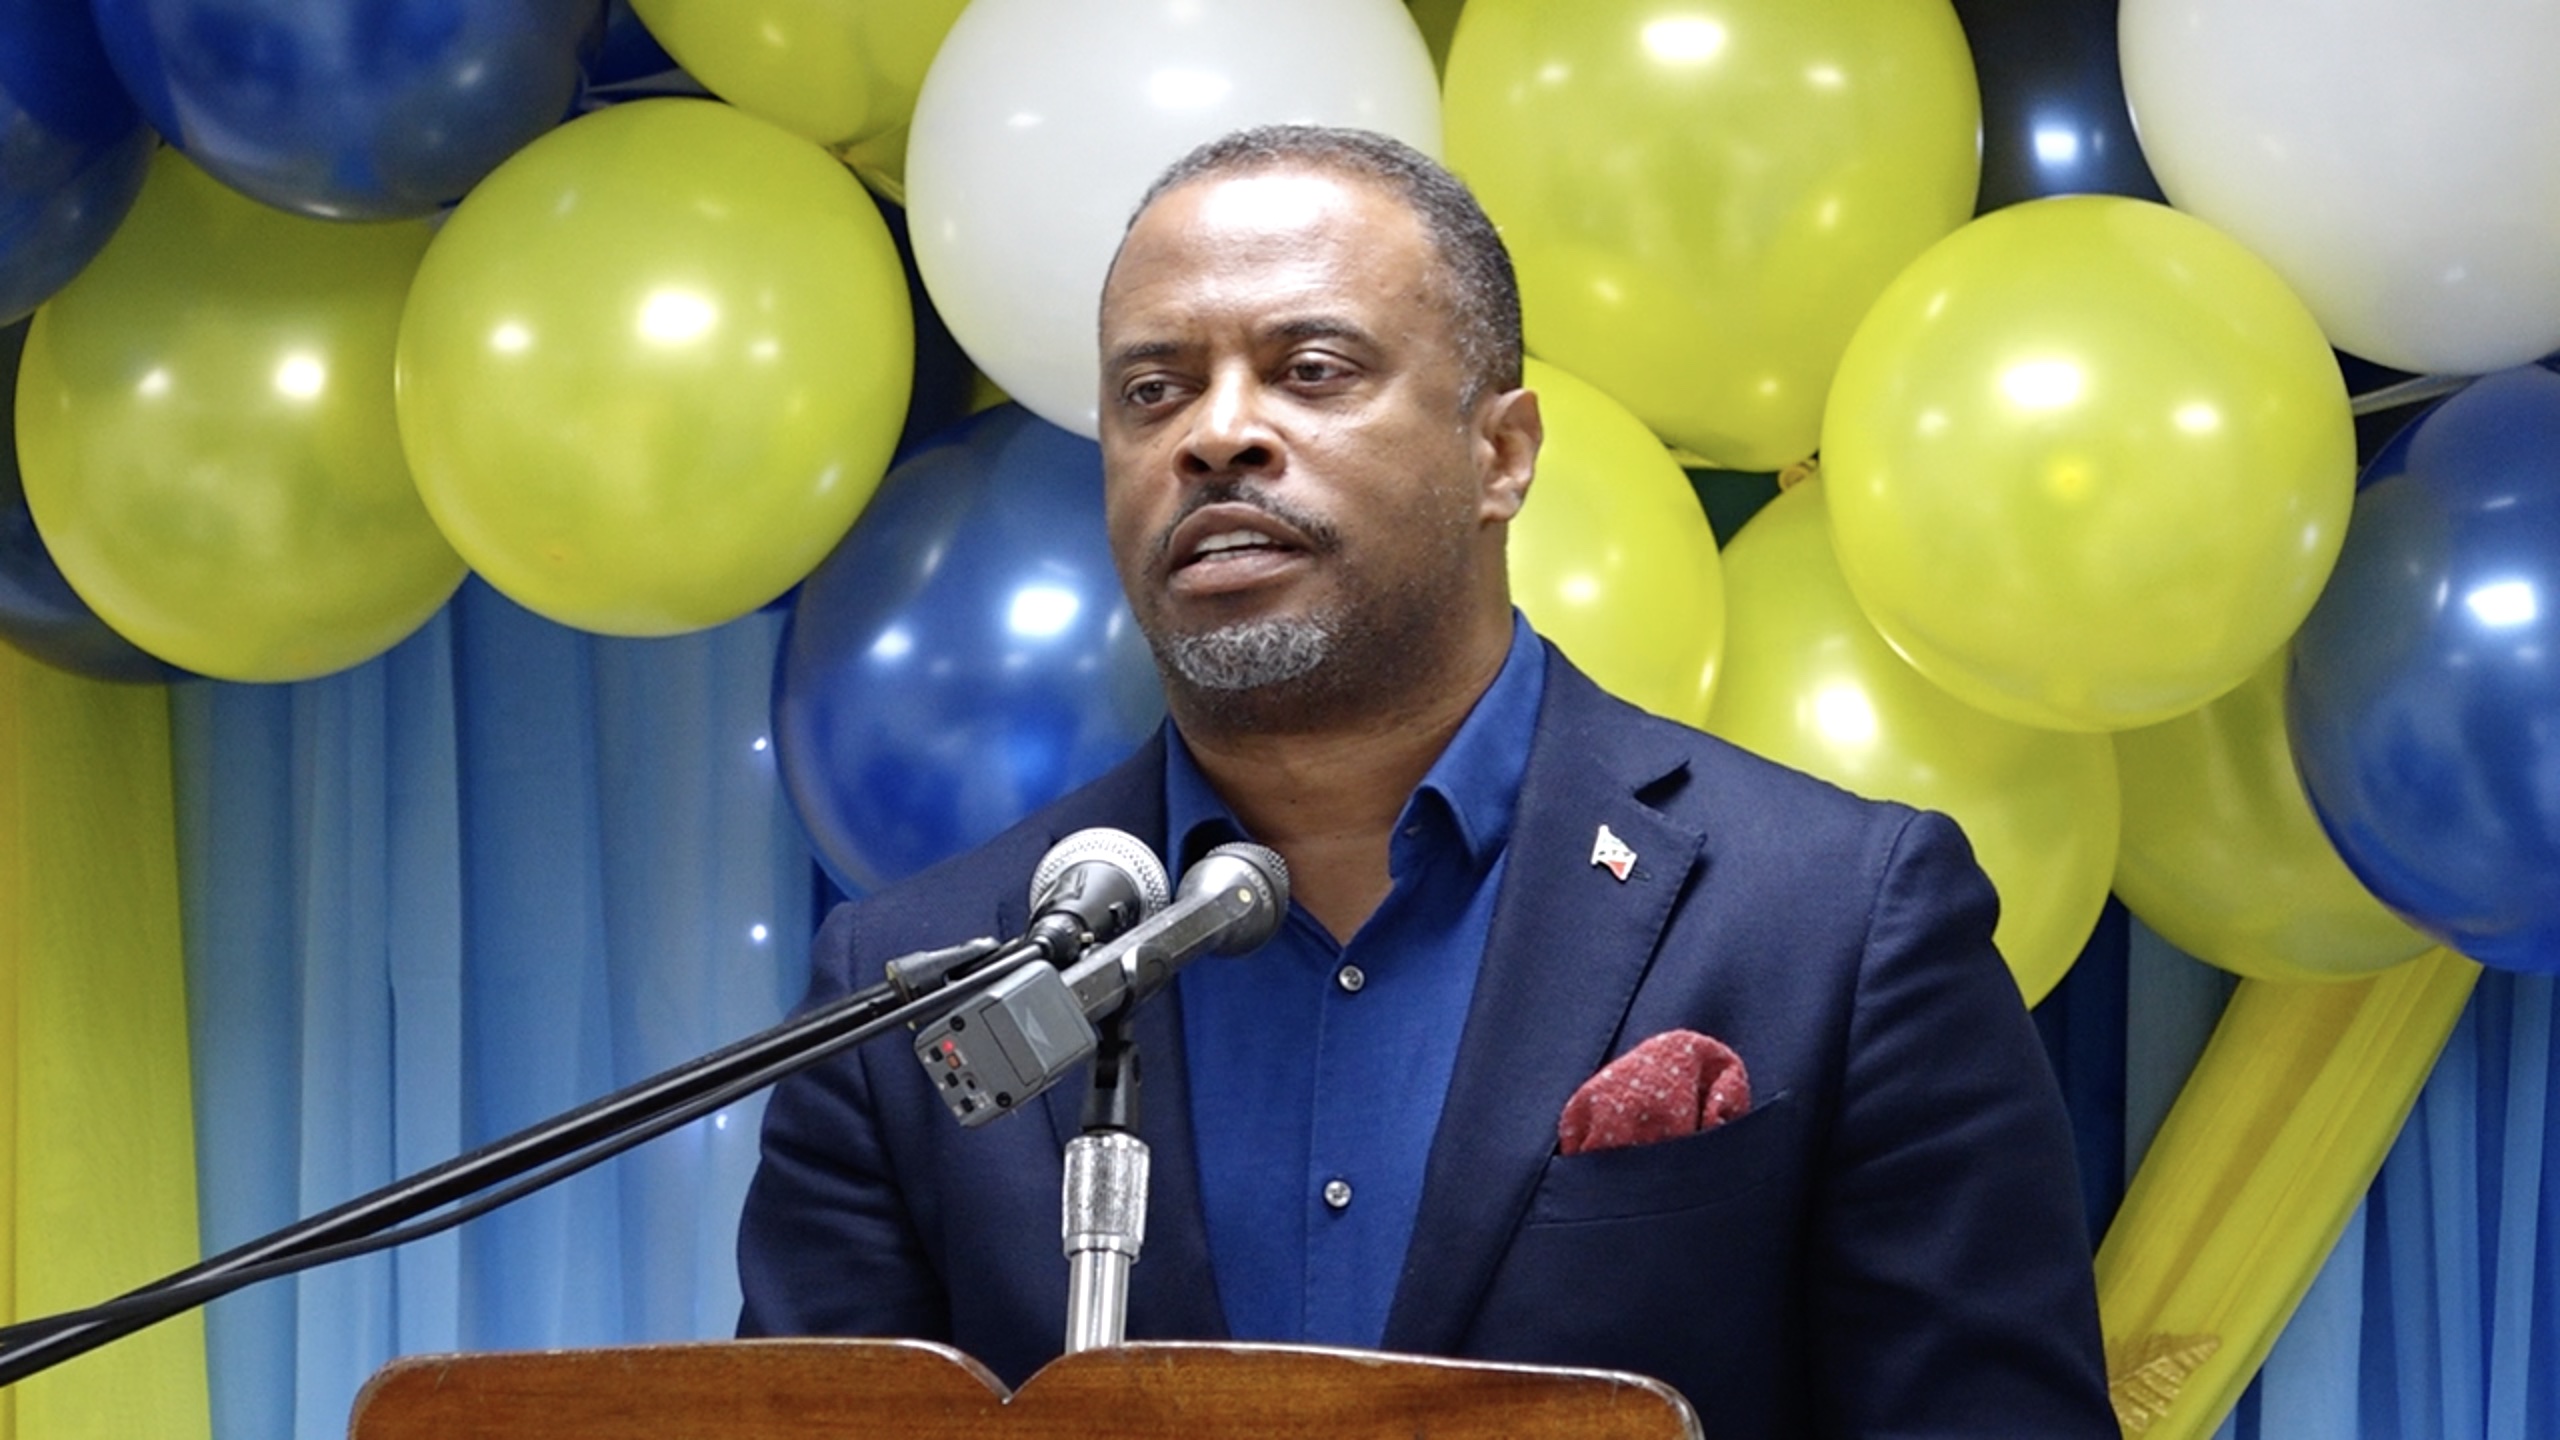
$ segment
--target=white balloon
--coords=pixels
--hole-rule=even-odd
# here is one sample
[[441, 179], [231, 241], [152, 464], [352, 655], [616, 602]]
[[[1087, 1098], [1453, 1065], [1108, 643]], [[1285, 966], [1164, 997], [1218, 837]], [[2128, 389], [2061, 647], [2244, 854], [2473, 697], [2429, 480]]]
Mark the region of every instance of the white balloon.
[[2124, 83], [2144, 158], [2174, 204], [2232, 234], [2270, 263], [2305, 300], [2336, 347], [2411, 372], [2480, 373], [2526, 362], [2560, 348], [2560, 5], [2544, 0], [2123, 0], [2119, 20]]
[[974, 0], [954, 26], [925, 76], [906, 156], [909, 217], [919, 268], [934, 305], [974, 363], [1002, 389], [1046, 420], [1091, 437], [1097, 432], [1097, 305], [1106, 270], [1136, 203], [1159, 172], [1201, 142], [1256, 123], [1318, 123], [1378, 130], [1437, 157], [1441, 117], [1434, 64], [1405, 4], [1390, 0]]

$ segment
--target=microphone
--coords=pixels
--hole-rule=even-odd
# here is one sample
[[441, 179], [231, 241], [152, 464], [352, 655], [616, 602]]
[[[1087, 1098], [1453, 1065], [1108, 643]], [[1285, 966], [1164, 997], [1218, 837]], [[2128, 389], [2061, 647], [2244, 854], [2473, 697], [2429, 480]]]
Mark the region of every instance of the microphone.
[[1029, 895], [1031, 918], [1020, 937], [999, 948], [985, 941], [963, 956], [953, 951], [926, 952], [893, 960], [886, 967], [887, 984], [905, 998], [914, 999], [941, 988], [961, 966], [975, 972], [1038, 957], [1047, 967], [1064, 968], [1096, 944], [1113, 938], [1166, 905], [1170, 890], [1164, 866], [1145, 844], [1125, 831], [1093, 826], [1070, 834], [1051, 847], [1034, 868]]
[[1185, 873], [1177, 900], [1135, 929], [1086, 956], [1062, 976], [1086, 1018], [1099, 1021], [1158, 992], [1178, 970], [1204, 953], [1235, 955], [1255, 950], [1275, 936], [1285, 914], [1288, 892], [1287, 866], [1279, 854], [1258, 844], [1238, 842], [1215, 847]]
[[[1091, 829], [1071, 834], [1045, 854], [1034, 873], [1026, 934], [1006, 946], [984, 938], [890, 961], [887, 983], [837, 998], [758, 1033], [186, 1268], [98, 1306], [0, 1328], [0, 1387], [250, 1283], [435, 1234], [594, 1164], [765, 1086], [800, 1068], [901, 1026], [920, 1024], [943, 1002], [926, 993], [974, 982], [978, 971], [1000, 961], [1049, 980], [1065, 995], [1058, 968], [1162, 909], [1170, 894], [1162, 864], [1143, 843], [1119, 830]], [[1093, 1033], [1070, 999], [1066, 1004], [1093, 1049]]]
[[1259, 845], [1236, 843], [1216, 847], [1187, 871], [1172, 904], [1062, 972], [1046, 966], [1022, 966], [922, 1029], [913, 1048], [954, 1115], [966, 1126], [981, 1126], [1044, 1090], [1098, 1047], [1094, 1023], [1154, 994], [1183, 966], [1205, 953], [1241, 954], [1259, 947], [1276, 934], [1287, 904], [1287, 868], [1279, 854]]
[[1028, 902], [1034, 915], [1023, 938], [1040, 942], [1052, 963], [1062, 967], [1095, 942], [1115, 937], [1137, 922], [1163, 909], [1171, 897], [1165, 866], [1145, 844], [1122, 830], [1093, 826], [1068, 835], [1049, 850], [1034, 869]]
[[[435, 1234], [585, 1168], [889, 1029], [924, 1023], [945, 1003], [930, 991], [975, 984], [981, 969], [1010, 963], [999, 984], [1025, 972], [1047, 977], [1065, 995], [1059, 968], [1164, 907], [1170, 893], [1163, 866], [1143, 843], [1120, 830], [1088, 829], [1068, 836], [1045, 854], [1034, 872], [1026, 934], [1005, 946], [988, 937], [889, 961], [887, 982], [831, 1000], [763, 1031], [342, 1204], [89, 1309], [0, 1327], [0, 1387], [256, 1281]], [[1092, 1030], [1068, 998], [1067, 1009], [1094, 1045]]]

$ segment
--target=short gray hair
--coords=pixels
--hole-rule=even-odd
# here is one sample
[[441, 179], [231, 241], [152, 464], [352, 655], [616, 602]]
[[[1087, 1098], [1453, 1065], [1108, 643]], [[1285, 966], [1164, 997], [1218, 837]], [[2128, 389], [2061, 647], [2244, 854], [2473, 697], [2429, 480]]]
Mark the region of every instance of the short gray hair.
[[1401, 141], [1372, 131], [1291, 123], [1247, 128], [1205, 143], [1178, 160], [1153, 182], [1131, 215], [1130, 225], [1168, 191], [1203, 178], [1295, 167], [1325, 170], [1377, 181], [1402, 201], [1420, 222], [1447, 275], [1451, 319], [1466, 377], [1464, 404], [1470, 407], [1483, 395], [1518, 389], [1524, 380], [1521, 301], [1513, 263], [1494, 225], [1469, 189], [1442, 165]]

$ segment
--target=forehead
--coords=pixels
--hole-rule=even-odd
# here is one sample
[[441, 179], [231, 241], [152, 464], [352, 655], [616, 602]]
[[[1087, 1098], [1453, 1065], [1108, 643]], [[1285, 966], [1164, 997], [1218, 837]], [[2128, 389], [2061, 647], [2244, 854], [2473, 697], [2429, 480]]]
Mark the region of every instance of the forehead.
[[1388, 311], [1425, 303], [1437, 278], [1437, 259], [1420, 220], [1393, 192], [1374, 180], [1317, 169], [1277, 169], [1206, 177], [1161, 195], [1132, 225], [1106, 283], [1100, 312], [1106, 339], [1126, 329], [1247, 311], [1262, 313], [1319, 303], [1327, 308]]

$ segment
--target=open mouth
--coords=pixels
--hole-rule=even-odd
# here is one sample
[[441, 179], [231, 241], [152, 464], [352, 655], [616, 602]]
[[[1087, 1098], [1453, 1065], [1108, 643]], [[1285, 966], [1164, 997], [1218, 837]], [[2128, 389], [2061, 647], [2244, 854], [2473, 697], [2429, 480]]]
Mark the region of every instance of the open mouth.
[[1191, 547], [1190, 551], [1177, 568], [1247, 556], [1257, 552], [1276, 552], [1290, 549], [1272, 536], [1256, 531], [1233, 528], [1204, 537]]
[[1211, 531], [1181, 552], [1168, 578], [1176, 591], [1202, 597], [1246, 592], [1276, 581], [1294, 571], [1308, 553], [1302, 548], [1260, 530], [1222, 529]]
[[1200, 507], [1174, 527], [1164, 548], [1166, 575], [1188, 588], [1217, 588], [1254, 583], [1308, 554], [1312, 548], [1284, 519], [1252, 504], [1226, 502]]

